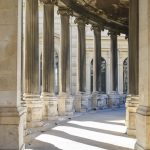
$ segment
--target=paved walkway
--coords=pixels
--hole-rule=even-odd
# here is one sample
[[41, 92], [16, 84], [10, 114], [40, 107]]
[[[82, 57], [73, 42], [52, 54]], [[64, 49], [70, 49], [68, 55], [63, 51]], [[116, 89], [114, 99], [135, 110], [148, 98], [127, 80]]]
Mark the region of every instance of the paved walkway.
[[83, 115], [73, 118], [65, 122], [61, 123], [57, 125], [53, 128], [48, 131], [42, 133], [35, 138], [31, 143], [26, 146], [26, 150], [130, 150], [134, 149], [134, 145], [136, 141], [134, 138], [129, 137], [125, 134], [126, 130], [126, 128], [124, 125], [125, 112], [123, 108], [118, 110], [109, 110], [95, 111], [83, 114]]

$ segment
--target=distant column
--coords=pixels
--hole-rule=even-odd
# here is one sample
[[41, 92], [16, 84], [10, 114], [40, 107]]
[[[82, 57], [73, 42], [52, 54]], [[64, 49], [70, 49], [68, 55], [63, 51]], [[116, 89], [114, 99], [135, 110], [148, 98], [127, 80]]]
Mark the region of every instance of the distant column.
[[69, 115], [73, 113], [73, 97], [71, 96], [70, 77], [71, 66], [70, 65], [71, 61], [70, 52], [71, 51], [70, 48], [70, 16], [72, 13], [73, 12], [69, 9], [62, 7], [61, 6], [58, 10], [59, 15], [60, 13], [61, 21], [61, 48], [59, 54], [59, 89], [58, 106], [58, 111], [59, 115]]
[[111, 77], [111, 86], [112, 90], [109, 96], [109, 107], [119, 107], [120, 105], [120, 97], [118, 93], [118, 54], [117, 39], [117, 33], [113, 31], [109, 31], [109, 33], [111, 41], [111, 47], [110, 49], [111, 53], [110, 51], [111, 55], [111, 72], [112, 70]]
[[93, 24], [95, 25], [92, 25], [92, 28], [94, 32], [94, 50], [93, 65], [93, 86], [92, 101], [92, 106], [93, 108], [97, 108], [98, 106], [98, 99], [100, 98], [101, 86], [101, 32], [102, 28], [101, 26], [97, 24], [98, 25]]
[[85, 26], [87, 22], [87, 20], [86, 19], [82, 17], [78, 17], [77, 19], [76, 17], [75, 23], [77, 23], [78, 31], [78, 50], [77, 63], [78, 67], [77, 72], [77, 92], [75, 100], [75, 107], [76, 111], [86, 111], [88, 108], [88, 102], [86, 98], [85, 91], [86, 93], [86, 45], [85, 30]]

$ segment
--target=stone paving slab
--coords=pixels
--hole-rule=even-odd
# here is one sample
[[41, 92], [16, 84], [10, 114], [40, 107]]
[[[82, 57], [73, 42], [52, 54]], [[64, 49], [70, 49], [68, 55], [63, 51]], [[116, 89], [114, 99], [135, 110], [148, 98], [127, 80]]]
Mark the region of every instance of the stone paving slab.
[[79, 114], [75, 117], [65, 120], [67, 121], [58, 122], [58, 124], [49, 129], [49, 130], [41, 132], [31, 141], [26, 144], [26, 150], [130, 150], [134, 149], [134, 145], [136, 141], [133, 137], [128, 137], [125, 132], [126, 132], [125, 121], [124, 122], [125, 116], [125, 110], [121, 108], [122, 109], [114, 110], [101, 110], [93, 111], [86, 113]]

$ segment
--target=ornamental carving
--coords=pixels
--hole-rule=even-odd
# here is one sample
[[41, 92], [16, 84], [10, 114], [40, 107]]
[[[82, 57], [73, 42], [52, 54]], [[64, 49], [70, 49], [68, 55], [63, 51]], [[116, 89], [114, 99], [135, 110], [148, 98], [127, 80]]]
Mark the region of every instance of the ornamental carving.
[[78, 24], [78, 26], [84, 26], [89, 23], [87, 18], [83, 17], [77, 17], [74, 22], [76, 24]]
[[92, 30], [95, 32], [100, 32], [104, 30], [104, 26], [101, 24], [92, 24], [91, 29]]
[[63, 15], [73, 16], [73, 11], [71, 9], [63, 7], [59, 7], [58, 11], [57, 12], [58, 14]]

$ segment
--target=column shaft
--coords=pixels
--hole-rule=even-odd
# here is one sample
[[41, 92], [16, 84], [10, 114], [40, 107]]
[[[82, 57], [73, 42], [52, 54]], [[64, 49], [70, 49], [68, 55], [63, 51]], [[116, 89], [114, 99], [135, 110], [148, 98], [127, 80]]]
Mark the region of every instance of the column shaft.
[[38, 45], [39, 41], [38, 28], [38, 1], [36, 0], [27, 0], [26, 3], [26, 28], [25, 45], [25, 93], [39, 95], [40, 91], [39, 80], [39, 49]]
[[138, 0], [130, 0], [129, 23], [129, 44], [128, 61], [129, 78], [129, 89], [128, 93], [132, 95], [138, 95], [139, 93], [139, 34], [138, 27], [139, 29], [138, 20]]
[[100, 91], [101, 91], [101, 31], [100, 27], [97, 26], [93, 26], [94, 34], [94, 51], [93, 66], [93, 92]]
[[44, 45], [42, 53], [42, 92], [44, 92], [54, 94], [54, 4], [44, 4]]
[[86, 47], [85, 32], [85, 20], [82, 18], [77, 18], [78, 30], [78, 63], [77, 61], [78, 65], [78, 87], [77, 91], [84, 92], [86, 91]]
[[60, 93], [65, 92], [70, 92], [70, 26], [69, 21], [70, 15], [69, 17], [70, 13], [69, 10], [65, 9], [59, 9], [59, 12], [61, 16], [61, 47], [59, 59], [59, 67], [60, 65], [59, 70], [60, 68], [59, 73], [60, 77], [59, 78], [59, 91]]
[[117, 41], [117, 34], [112, 32], [111, 34], [110, 32], [111, 37], [110, 35], [111, 39], [111, 49], [112, 57], [111, 55], [112, 59], [112, 90], [114, 91], [118, 91], [118, 56]]

